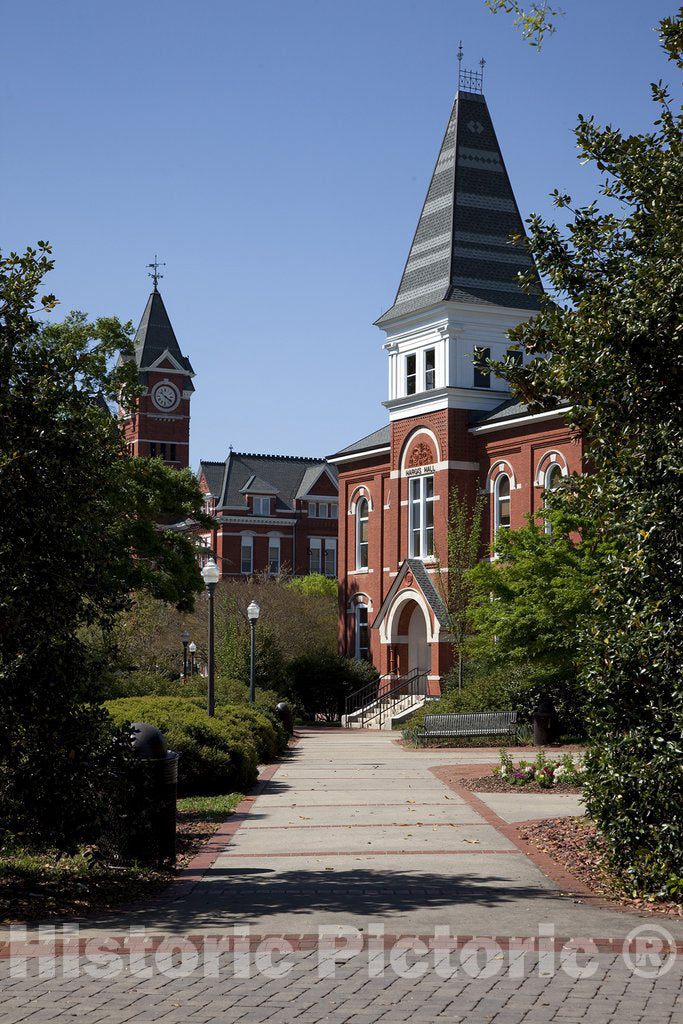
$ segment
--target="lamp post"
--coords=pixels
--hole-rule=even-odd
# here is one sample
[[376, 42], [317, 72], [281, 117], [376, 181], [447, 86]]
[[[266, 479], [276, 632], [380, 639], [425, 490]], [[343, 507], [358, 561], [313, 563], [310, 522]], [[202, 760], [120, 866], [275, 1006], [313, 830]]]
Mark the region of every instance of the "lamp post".
[[195, 643], [191, 642], [189, 645], [189, 650], [191, 658], [190, 667], [190, 675], [194, 676], [196, 668], [195, 657], [197, 648]]
[[214, 660], [214, 592], [220, 575], [218, 567], [212, 557], [206, 563], [201, 571], [208, 594], [209, 609], [208, 620], [208, 716], [213, 718], [215, 701], [214, 692], [214, 675], [215, 671]]
[[255, 704], [255, 628], [260, 612], [260, 606], [253, 600], [247, 608], [247, 614], [250, 626], [250, 703]]
[[190, 635], [186, 629], [182, 631], [180, 636], [183, 649], [183, 677], [186, 682], [187, 680], [187, 672], [188, 662], [187, 658], [188, 650], [188, 643]]

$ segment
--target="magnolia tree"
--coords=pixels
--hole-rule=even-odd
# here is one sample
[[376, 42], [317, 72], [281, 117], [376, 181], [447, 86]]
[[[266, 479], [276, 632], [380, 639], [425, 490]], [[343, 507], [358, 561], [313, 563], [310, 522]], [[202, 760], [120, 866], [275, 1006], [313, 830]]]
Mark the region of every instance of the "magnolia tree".
[[1, 832], [22, 842], [71, 848], [88, 834], [112, 759], [112, 730], [97, 703], [98, 667], [82, 635], [86, 629], [107, 629], [135, 588], [187, 609], [202, 586], [191, 538], [158, 525], [201, 515], [201, 494], [191, 473], [172, 471], [156, 460], [131, 459], [107, 404], [119, 398], [131, 404], [138, 393], [135, 364], [115, 357], [131, 353], [130, 331], [112, 317], [90, 323], [83, 314], [71, 314], [62, 324], [38, 320], [35, 308], [54, 309], [54, 296], [38, 297], [43, 276], [52, 268], [49, 247], [41, 243], [38, 249], [0, 259], [0, 490], [4, 496], [0, 527], [0, 781]]
[[[535, 412], [568, 401], [572, 420], [584, 433], [590, 474], [574, 482], [573, 491], [581, 516], [595, 525], [611, 550], [592, 593], [592, 614], [583, 631], [580, 660], [592, 746], [587, 765], [587, 809], [600, 828], [613, 867], [638, 891], [679, 891], [683, 868], [683, 488], [681, 469], [683, 442], [683, 121], [673, 108], [667, 88], [660, 83], [651, 87], [657, 114], [652, 130], [631, 136], [580, 117], [576, 133], [580, 158], [593, 163], [603, 175], [602, 200], [577, 209], [568, 195], [554, 193], [555, 204], [571, 216], [565, 231], [534, 216], [529, 220], [530, 249], [551, 290], [538, 317], [510, 333], [532, 358], [525, 367], [515, 367], [510, 359], [494, 367]], [[664, 51], [679, 70], [683, 68], [683, 9], [659, 24]]]

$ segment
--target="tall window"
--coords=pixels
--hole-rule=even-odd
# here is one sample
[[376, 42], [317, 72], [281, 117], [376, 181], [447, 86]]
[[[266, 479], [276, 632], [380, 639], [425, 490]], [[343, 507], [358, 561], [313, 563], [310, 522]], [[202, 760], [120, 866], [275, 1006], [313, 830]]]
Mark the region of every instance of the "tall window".
[[250, 536], [243, 536], [241, 539], [241, 573], [247, 575], [251, 575], [253, 571], [253, 538]]
[[328, 502], [321, 502], [318, 506], [318, 518], [328, 518]]
[[512, 360], [516, 366], [522, 365], [523, 361], [523, 353], [516, 349], [508, 348], [506, 352], [506, 356]]
[[322, 543], [320, 538], [310, 538], [309, 557], [309, 572], [312, 574], [317, 574], [321, 573], [321, 551]]
[[495, 531], [504, 528], [510, 528], [510, 478], [507, 474], [503, 473], [496, 478], [494, 490], [494, 527]]
[[280, 574], [280, 538], [274, 537], [276, 538], [270, 537], [269, 540], [268, 556], [269, 570], [269, 575], [276, 576]]
[[430, 349], [425, 351], [424, 358], [424, 372], [425, 380], [424, 389], [427, 391], [435, 388], [435, 349]]
[[369, 660], [370, 656], [369, 647], [369, 634], [368, 609], [366, 605], [357, 605], [355, 609], [355, 657], [360, 660]]
[[266, 497], [254, 497], [253, 502], [253, 511], [255, 515], [269, 516], [271, 513], [271, 499]]
[[338, 502], [334, 502], [330, 504], [330, 518], [338, 518]]
[[474, 387], [479, 387], [486, 388], [490, 387], [490, 370], [484, 364], [490, 357], [490, 348], [478, 349], [474, 364]]
[[329, 577], [336, 577], [337, 573], [337, 561], [336, 557], [337, 553], [336, 546], [336, 540], [330, 539], [325, 539], [325, 555], [324, 559], [325, 575]]
[[369, 518], [369, 505], [367, 499], [362, 498], [357, 502], [356, 509], [356, 569], [368, 568], [368, 540]]
[[150, 456], [152, 457], [156, 457], [157, 453], [157, 446], [155, 442], [150, 442]]
[[[545, 474], [544, 486], [546, 491], [553, 492], [558, 488], [562, 478], [562, 471], [560, 466], [556, 463], [552, 463], [547, 470]], [[544, 524], [545, 533], [549, 535], [552, 534], [552, 523], [547, 519]]]
[[411, 478], [409, 488], [409, 549], [410, 557], [426, 558], [434, 555], [434, 478], [429, 476]]
[[310, 502], [309, 500], [308, 505], [308, 517], [316, 517], [316, 512], [317, 508], [315, 502]]
[[410, 354], [406, 356], [406, 395], [411, 395], [415, 394], [416, 390], [417, 373], [416, 372], [416, 354]]

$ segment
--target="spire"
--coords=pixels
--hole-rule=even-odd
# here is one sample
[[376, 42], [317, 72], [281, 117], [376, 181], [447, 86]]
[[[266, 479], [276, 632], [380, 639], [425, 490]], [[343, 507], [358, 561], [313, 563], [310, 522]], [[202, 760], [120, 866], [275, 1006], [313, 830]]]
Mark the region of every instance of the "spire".
[[461, 71], [459, 50], [459, 86], [394, 304], [376, 323], [381, 326], [407, 313], [415, 312], [445, 300], [491, 305], [532, 311], [539, 308], [538, 297], [525, 294], [515, 280], [518, 272], [535, 271], [533, 262], [523, 245], [511, 245], [511, 234], [524, 235], [524, 227], [506, 170], [485, 99], [482, 93], [483, 63], [480, 72]]
[[135, 356], [138, 367], [143, 371], [148, 369], [167, 351], [174, 360], [187, 372], [193, 375], [193, 370], [189, 360], [182, 354], [160, 293], [155, 286], [149, 297], [135, 337]]

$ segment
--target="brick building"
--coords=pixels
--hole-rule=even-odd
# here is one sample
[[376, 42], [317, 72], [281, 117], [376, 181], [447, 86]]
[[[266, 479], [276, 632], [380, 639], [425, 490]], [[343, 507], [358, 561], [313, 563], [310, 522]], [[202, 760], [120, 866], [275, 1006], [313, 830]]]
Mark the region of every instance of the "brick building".
[[321, 573], [333, 577], [337, 576], [337, 538], [338, 504], [336, 469], [320, 459], [241, 453], [231, 450], [225, 462], [201, 461], [199, 472], [200, 486], [205, 495], [206, 512], [214, 516], [217, 527], [204, 539], [213, 552], [223, 577], [246, 578], [257, 573], [306, 575], [310, 573]]
[[[373, 661], [381, 674], [421, 670], [427, 677], [428, 693], [439, 693], [439, 679], [453, 664], [444, 603], [449, 495], [455, 489], [472, 501], [478, 490], [488, 495], [487, 546], [498, 529], [524, 526], [526, 514], [542, 509], [544, 489], [556, 486], [560, 477], [582, 470], [582, 442], [568, 430], [562, 409], [534, 415], [510, 398], [506, 383], [474, 367], [474, 347], [499, 360], [510, 349], [504, 333], [537, 311], [540, 282], [526, 248], [511, 244], [510, 235], [524, 235], [524, 229], [481, 87], [481, 77], [469, 74], [461, 80], [394, 303], [376, 322], [385, 335], [388, 369], [387, 424], [329, 457], [339, 471], [340, 650]], [[536, 295], [526, 293], [517, 282], [518, 272], [530, 273], [537, 283]]]

